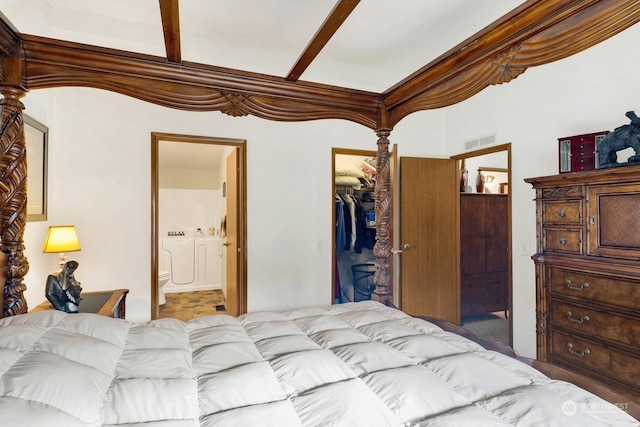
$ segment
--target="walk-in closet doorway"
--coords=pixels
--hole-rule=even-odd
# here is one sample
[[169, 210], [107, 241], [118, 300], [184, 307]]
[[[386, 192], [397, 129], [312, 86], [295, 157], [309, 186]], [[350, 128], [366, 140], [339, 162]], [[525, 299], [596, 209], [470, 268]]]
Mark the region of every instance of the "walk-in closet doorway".
[[374, 289], [375, 258], [373, 254], [373, 247], [375, 243], [375, 209], [374, 194], [376, 171], [376, 151], [333, 148], [332, 153], [332, 175], [333, 179], [332, 190], [333, 198], [332, 221], [335, 227], [332, 233], [332, 302], [340, 303], [369, 300]]

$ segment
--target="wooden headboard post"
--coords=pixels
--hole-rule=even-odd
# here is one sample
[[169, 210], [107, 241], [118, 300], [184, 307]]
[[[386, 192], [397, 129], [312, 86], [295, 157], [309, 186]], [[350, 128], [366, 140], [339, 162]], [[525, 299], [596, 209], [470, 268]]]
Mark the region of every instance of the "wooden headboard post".
[[24, 254], [23, 236], [26, 222], [27, 188], [27, 165], [26, 148], [24, 132], [23, 113], [24, 106], [19, 99], [26, 94], [24, 90], [14, 87], [2, 85], [0, 91], [4, 98], [0, 102], [0, 186], [1, 190], [0, 203], [0, 249], [6, 261], [1, 277], [3, 278], [3, 304], [2, 317], [26, 313], [28, 308], [23, 293], [26, 289], [23, 279], [29, 268], [28, 262]]
[[392, 243], [390, 237], [391, 231], [391, 208], [389, 148], [389, 142], [388, 137], [392, 130], [385, 128], [381, 128], [376, 131], [378, 138], [377, 143], [378, 147], [376, 163], [375, 206], [376, 228], [376, 241], [373, 251], [375, 258], [375, 266], [374, 283], [376, 287], [372, 296], [373, 300], [378, 301], [384, 304], [392, 300], [391, 250]]
[[1, 317], [26, 313], [28, 308], [23, 293], [26, 289], [23, 279], [30, 268], [24, 253], [23, 239], [26, 222], [27, 190], [27, 155], [24, 131], [23, 112], [24, 106], [20, 99], [25, 96], [27, 90], [25, 86], [26, 64], [19, 33], [4, 18], [0, 22], [0, 94], [2, 98], [0, 102], [0, 267], [0, 282], [3, 286]]

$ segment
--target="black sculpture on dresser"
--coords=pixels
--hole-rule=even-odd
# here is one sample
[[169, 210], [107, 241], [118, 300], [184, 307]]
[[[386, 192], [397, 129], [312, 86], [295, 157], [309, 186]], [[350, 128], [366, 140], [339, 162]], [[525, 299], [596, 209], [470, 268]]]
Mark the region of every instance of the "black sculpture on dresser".
[[[597, 148], [598, 162], [597, 167], [600, 169], [621, 166], [640, 164], [640, 118], [636, 115], [634, 111], [629, 111], [624, 115], [630, 119], [631, 123], [618, 127], [602, 139], [598, 144]], [[617, 152], [630, 147], [634, 149], [635, 154], [629, 157], [626, 163], [618, 163], [617, 158]]]

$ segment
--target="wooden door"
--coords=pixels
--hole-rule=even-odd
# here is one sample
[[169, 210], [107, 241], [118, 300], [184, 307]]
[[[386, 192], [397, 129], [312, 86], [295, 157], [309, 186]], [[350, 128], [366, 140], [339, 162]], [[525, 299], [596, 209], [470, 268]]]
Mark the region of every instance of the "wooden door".
[[226, 159], [226, 238], [224, 244], [226, 254], [226, 291], [225, 295], [226, 303], [226, 312], [234, 316], [238, 315], [238, 287], [239, 265], [238, 261], [240, 254], [239, 252], [244, 249], [239, 246], [238, 220], [239, 208], [238, 186], [239, 178], [238, 153], [239, 149], [236, 146]]
[[455, 161], [450, 159], [437, 159], [402, 157], [400, 161], [400, 237], [402, 253], [400, 257], [401, 273], [401, 309], [412, 315], [425, 315], [437, 317], [459, 324], [460, 320], [459, 263], [459, 245], [458, 206], [459, 200], [458, 183]]

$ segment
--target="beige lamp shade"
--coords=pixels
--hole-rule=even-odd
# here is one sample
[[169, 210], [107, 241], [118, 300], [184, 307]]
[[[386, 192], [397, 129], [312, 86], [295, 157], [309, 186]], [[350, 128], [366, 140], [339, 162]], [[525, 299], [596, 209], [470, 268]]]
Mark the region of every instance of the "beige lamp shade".
[[73, 225], [66, 225], [62, 226], [50, 226], [44, 243], [43, 250], [44, 253], [58, 253], [80, 251], [81, 249], [75, 228]]

